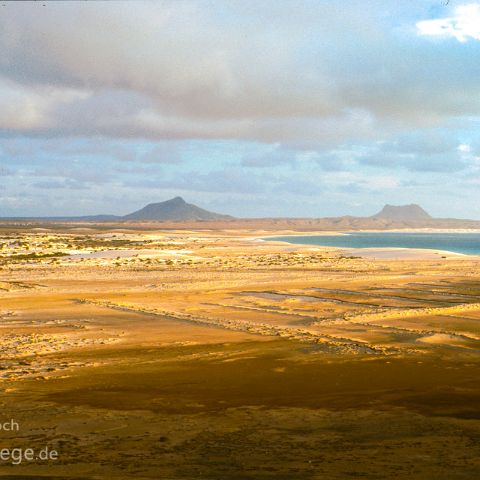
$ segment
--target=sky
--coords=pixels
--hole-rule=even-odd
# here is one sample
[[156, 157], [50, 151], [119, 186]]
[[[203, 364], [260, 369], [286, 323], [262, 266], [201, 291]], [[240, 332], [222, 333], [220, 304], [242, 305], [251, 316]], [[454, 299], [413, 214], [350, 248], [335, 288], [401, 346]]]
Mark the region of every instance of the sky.
[[236, 0], [200, 1], [178, 0], [174, 1], [70, 2], [0, 2], [0, 216], [47, 216], [130, 213], [149, 203], [162, 201], [177, 196], [208, 209], [241, 217], [314, 217], [375, 214], [385, 204], [418, 203], [434, 216], [480, 219], [480, 2], [446, 0]]

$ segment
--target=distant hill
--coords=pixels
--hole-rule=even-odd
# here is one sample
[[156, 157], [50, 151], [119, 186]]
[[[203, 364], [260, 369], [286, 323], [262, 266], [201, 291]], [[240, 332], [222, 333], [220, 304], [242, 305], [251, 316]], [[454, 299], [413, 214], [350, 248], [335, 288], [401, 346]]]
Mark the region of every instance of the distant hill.
[[175, 198], [162, 202], [150, 204], [139, 210], [120, 218], [123, 220], [155, 220], [159, 221], [172, 220], [181, 220], [185, 221], [198, 220], [223, 220], [232, 219], [233, 217], [212, 212], [188, 203], [182, 197], [175, 197]]
[[383, 208], [379, 213], [375, 214], [372, 218], [392, 220], [414, 221], [425, 220], [431, 220], [432, 218], [423, 208], [416, 204], [412, 204], [400, 206], [395, 206], [386, 204]]
[[144, 228], [151, 228], [157, 222], [162, 222], [162, 228], [243, 229], [297, 231], [344, 231], [367, 230], [419, 229], [475, 229], [480, 230], [480, 220], [442, 218], [433, 218], [417, 204], [399, 206], [387, 205], [377, 214], [369, 217], [344, 216], [340, 217], [308, 218], [237, 218], [208, 211], [197, 206], [186, 202], [179, 196], [166, 201], [150, 204], [139, 210], [124, 216], [107, 215], [47, 217], [0, 217], [0, 222], [4, 228], [6, 224], [34, 224], [48, 227], [48, 223], [63, 224], [74, 223], [92, 225], [106, 223], [115, 224], [120, 228], [132, 221], [136, 222]]

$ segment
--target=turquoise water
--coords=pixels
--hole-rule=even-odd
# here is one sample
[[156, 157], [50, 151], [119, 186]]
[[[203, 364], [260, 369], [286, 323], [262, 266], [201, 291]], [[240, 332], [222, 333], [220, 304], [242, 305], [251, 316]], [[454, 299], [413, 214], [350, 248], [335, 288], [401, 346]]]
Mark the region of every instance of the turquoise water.
[[369, 232], [353, 232], [343, 235], [323, 235], [301, 236], [288, 236], [269, 238], [272, 240], [283, 241], [295, 244], [307, 244], [323, 246], [354, 248], [404, 248], [427, 249], [441, 250], [464, 254], [476, 255], [480, 255], [480, 233], [427, 233]]

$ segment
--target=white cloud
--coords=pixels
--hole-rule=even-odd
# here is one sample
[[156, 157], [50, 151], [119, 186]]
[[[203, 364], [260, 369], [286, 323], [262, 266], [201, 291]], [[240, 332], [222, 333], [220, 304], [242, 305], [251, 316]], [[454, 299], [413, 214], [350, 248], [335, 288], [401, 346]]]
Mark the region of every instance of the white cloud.
[[457, 148], [459, 152], [464, 153], [469, 153], [471, 152], [471, 148], [470, 145], [466, 144], [459, 144]]
[[460, 42], [465, 42], [470, 38], [480, 41], [480, 4], [468, 4], [456, 8], [453, 16], [445, 18], [422, 21], [416, 24], [418, 33], [424, 36], [432, 36], [450, 38], [455, 38]]

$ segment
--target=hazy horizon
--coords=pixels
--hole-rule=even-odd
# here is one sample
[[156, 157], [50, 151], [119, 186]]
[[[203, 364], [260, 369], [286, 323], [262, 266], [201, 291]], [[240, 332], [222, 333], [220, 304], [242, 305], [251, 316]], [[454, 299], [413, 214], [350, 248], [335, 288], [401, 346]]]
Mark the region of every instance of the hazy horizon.
[[[166, 202], [180, 196], [177, 196], [149, 202], [145, 204], [138, 205], [131, 210], [125, 211], [118, 211], [118, 213], [113, 213], [109, 211], [100, 210], [89, 214], [80, 214], [69, 212], [59, 215], [0, 215], [0, 219], [5, 218], [44, 218], [81, 217], [109, 215], [121, 217], [137, 211], [150, 204], [154, 204]], [[285, 215], [263, 216], [256, 216], [234, 215], [229, 214], [213, 206], [211, 212], [216, 213], [230, 215], [234, 218], [240, 219], [285, 218], [296, 218], [300, 219], [305, 218], [326, 218], [335, 217], [354, 216], [367, 218], [372, 217], [379, 213], [383, 208], [388, 206], [401, 207], [407, 207], [413, 204], [395, 205], [385, 203], [373, 211], [364, 215], [354, 215], [348, 212], [332, 216], [328, 215], [307, 216], [295, 215], [289, 216]], [[431, 219], [442, 219], [477, 220], [476, 218], [444, 217], [438, 217], [431, 214]], [[187, 199], [180, 197], [187, 203], [208, 210], [208, 208], [196, 203], [195, 200]], [[424, 210], [422, 206], [418, 205]], [[427, 211], [428, 215], [431, 213]]]
[[5, 2], [0, 11], [0, 217], [76, 216], [102, 214], [124, 215], [145, 205], [178, 196], [205, 209], [240, 217], [302, 217], [371, 216], [387, 204], [419, 204], [434, 217], [480, 219], [480, 138], [478, 126], [480, 119], [480, 1], [408, 0], [400, 4], [391, 0], [303, 2], [251, 1], [198, 1], [174, 2]]
[[[178, 196], [169, 199], [165, 199], [159, 202], [151, 202], [148, 204], [139, 206], [133, 211], [127, 211], [116, 214], [112, 214], [111, 212], [100, 211], [93, 214], [90, 216], [105, 216], [114, 215], [120, 218], [127, 215], [142, 209], [150, 204], [156, 204], [165, 203], [179, 197]], [[49, 216], [51, 215], [39, 216], [29, 215], [23, 216], [0, 216], [0, 219], [19, 218], [46, 219], [53, 218], [82, 218], [84, 215], [66, 214], [67, 215]], [[314, 217], [314, 216], [307, 217], [295, 216], [290, 217], [284, 216], [261, 217], [231, 216], [235, 219], [242, 220], [271, 218], [274, 219], [296, 218], [301, 219], [314, 219], [331, 218], [333, 217], [321, 216]], [[384, 208], [393, 206], [395, 208], [411, 207], [413, 204], [401, 205], [396, 205], [386, 204], [370, 214], [357, 217], [364, 218], [368, 218], [373, 217], [382, 212]], [[196, 207], [204, 208], [200, 205], [197, 205], [196, 203], [182, 197], [179, 198], [185, 202]], [[437, 217], [431, 216], [432, 220], [442, 219], [447, 217]], [[340, 217], [353, 216], [346, 212], [345, 214], [337, 216]], [[225, 214], [221, 211], [213, 211], [210, 213]], [[468, 219], [464, 218], [458, 220], [476, 220], [474, 219]], [[85, 215], [87, 218], [89, 215]]]

